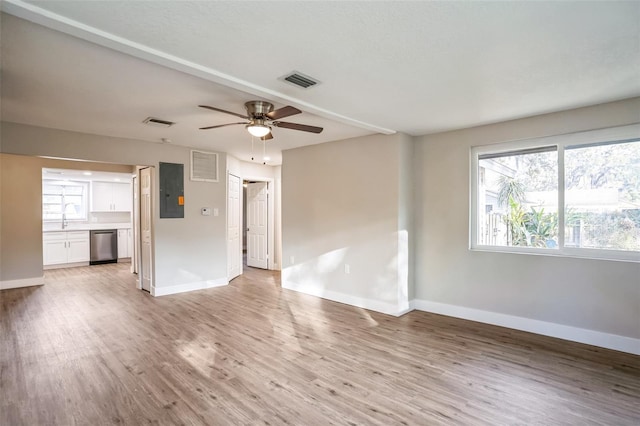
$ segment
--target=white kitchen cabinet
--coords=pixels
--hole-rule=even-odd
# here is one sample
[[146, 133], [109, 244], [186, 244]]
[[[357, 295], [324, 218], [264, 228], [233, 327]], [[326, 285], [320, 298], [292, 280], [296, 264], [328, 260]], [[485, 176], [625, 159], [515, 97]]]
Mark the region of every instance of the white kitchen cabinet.
[[114, 183], [112, 188], [113, 192], [113, 197], [114, 211], [121, 211], [132, 212], [132, 193], [131, 184], [125, 183]]
[[43, 266], [72, 263], [87, 262], [90, 260], [90, 240], [88, 231], [63, 231], [59, 232], [51, 232], [43, 234]]
[[130, 244], [130, 229], [118, 229], [117, 236], [118, 258], [127, 258], [131, 257]]
[[46, 233], [43, 237], [43, 265], [50, 265], [67, 263], [67, 249], [66, 232], [57, 232], [53, 233]]
[[93, 181], [91, 185], [91, 211], [103, 212], [104, 211], [111, 211], [112, 203], [112, 194], [111, 183], [107, 182], [97, 182]]
[[132, 208], [132, 200], [131, 183], [125, 183], [103, 182], [93, 181], [91, 187], [91, 212], [131, 212]]

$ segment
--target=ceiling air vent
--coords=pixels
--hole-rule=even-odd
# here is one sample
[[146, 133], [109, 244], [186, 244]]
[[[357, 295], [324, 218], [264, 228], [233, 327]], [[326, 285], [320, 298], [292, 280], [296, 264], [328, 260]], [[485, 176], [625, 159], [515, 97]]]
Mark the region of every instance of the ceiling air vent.
[[218, 182], [218, 154], [214, 153], [192, 150], [191, 153], [191, 170], [190, 177], [191, 181], [195, 181]]
[[169, 121], [156, 118], [152, 117], [147, 117], [143, 122], [143, 123], [154, 126], [158, 127], [162, 127], [166, 128], [172, 126], [177, 123]]
[[287, 75], [282, 78], [283, 80], [299, 87], [305, 88], [305, 89], [315, 85], [319, 83], [319, 81], [295, 71], [294, 71], [288, 75]]

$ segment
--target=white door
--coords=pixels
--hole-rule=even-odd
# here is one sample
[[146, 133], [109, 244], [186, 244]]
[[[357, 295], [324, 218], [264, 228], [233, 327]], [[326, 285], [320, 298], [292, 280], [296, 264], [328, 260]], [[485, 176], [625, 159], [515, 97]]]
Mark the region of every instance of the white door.
[[139, 239], [137, 239], [137, 235], [139, 232], [139, 190], [137, 177], [133, 177], [133, 222], [132, 227], [129, 232], [129, 249], [131, 257], [131, 272], [136, 274], [138, 273]]
[[241, 259], [240, 234], [240, 178], [230, 174], [228, 176], [228, 212], [227, 216], [228, 222], [228, 279], [229, 281], [241, 274], [242, 266]]
[[247, 187], [247, 266], [268, 269], [267, 248], [267, 182], [258, 182], [256, 183], [249, 183]]
[[152, 175], [151, 168], [145, 168], [140, 170], [140, 234], [141, 258], [140, 277], [142, 289], [151, 291], [152, 281], [153, 262], [152, 253], [152, 187]]

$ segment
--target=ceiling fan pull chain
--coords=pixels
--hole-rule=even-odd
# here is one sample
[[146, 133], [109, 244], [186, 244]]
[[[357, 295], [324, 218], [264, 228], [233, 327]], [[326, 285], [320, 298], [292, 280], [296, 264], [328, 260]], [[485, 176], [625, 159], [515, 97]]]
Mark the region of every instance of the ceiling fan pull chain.
[[254, 138], [252, 134], [251, 139], [251, 159], [253, 162], [254, 158]]
[[263, 164], [266, 165], [266, 141], [267, 140], [263, 139]]

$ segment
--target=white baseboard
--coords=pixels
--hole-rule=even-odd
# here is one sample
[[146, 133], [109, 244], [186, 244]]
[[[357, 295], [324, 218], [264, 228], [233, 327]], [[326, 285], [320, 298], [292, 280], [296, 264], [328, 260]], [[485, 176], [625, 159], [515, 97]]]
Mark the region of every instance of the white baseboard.
[[61, 269], [67, 268], [71, 268], [85, 266], [89, 266], [90, 264], [88, 261], [87, 262], [83, 262], [69, 263], [59, 264], [45, 265], [43, 266], [43, 270]]
[[209, 280], [182, 284], [170, 286], [164, 286], [160, 287], [152, 286], [150, 293], [154, 296], [162, 296], [181, 293], [212, 288], [227, 285], [229, 281], [225, 278], [220, 278], [215, 280]]
[[416, 309], [414, 307], [412, 302], [409, 302], [408, 306], [407, 308], [398, 310], [396, 315], [394, 316], [402, 316]]
[[1, 290], [26, 287], [44, 285], [44, 276], [40, 276], [42, 277], [37, 277], [24, 279], [0, 281], [0, 290]]
[[543, 321], [493, 312], [423, 300], [413, 300], [410, 304], [414, 309], [464, 319], [485, 323], [567, 340], [615, 350], [640, 355], [640, 339], [633, 338]]
[[398, 316], [402, 315], [407, 312], [400, 312], [397, 305], [392, 303], [359, 297], [333, 291], [319, 288], [315, 286], [305, 285], [290, 282], [282, 283], [282, 288], [295, 291], [329, 300], [346, 304], [378, 312], [389, 315]]

